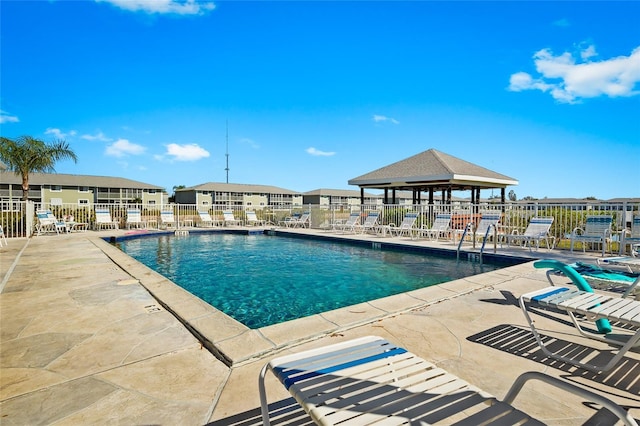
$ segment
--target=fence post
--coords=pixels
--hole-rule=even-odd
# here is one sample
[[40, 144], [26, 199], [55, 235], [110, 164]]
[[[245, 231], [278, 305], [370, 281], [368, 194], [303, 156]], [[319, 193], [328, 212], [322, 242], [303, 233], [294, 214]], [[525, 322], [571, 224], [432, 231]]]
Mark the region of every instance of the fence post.
[[33, 201], [27, 201], [25, 207], [25, 232], [25, 236], [30, 237], [33, 235], [35, 210], [35, 205]]

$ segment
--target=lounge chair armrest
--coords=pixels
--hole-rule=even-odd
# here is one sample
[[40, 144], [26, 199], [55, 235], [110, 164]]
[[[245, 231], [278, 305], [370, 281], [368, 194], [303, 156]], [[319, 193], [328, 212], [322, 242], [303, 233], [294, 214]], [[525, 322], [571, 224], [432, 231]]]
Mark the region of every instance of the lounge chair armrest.
[[[580, 235], [584, 233], [584, 229], [580, 227], [573, 228], [572, 235]], [[580, 231], [580, 233], [577, 232]]]
[[512, 404], [514, 400], [526, 382], [532, 380], [539, 380], [558, 388], [600, 405], [604, 407], [619, 418], [626, 426], [639, 426], [634, 418], [625, 410], [622, 407], [605, 397], [573, 384], [545, 374], [540, 372], [531, 372], [522, 373], [514, 382], [504, 399], [504, 403]]

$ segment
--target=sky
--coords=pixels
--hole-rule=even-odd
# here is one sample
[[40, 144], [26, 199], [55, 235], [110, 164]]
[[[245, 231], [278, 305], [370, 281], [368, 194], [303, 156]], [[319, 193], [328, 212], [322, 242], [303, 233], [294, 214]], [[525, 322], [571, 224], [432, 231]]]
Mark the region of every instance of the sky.
[[[14, 138], [26, 134], [48, 142], [64, 139], [78, 156], [78, 161], [60, 161], [55, 168], [58, 173], [122, 177], [166, 188], [170, 195], [175, 186], [220, 182], [271, 185], [301, 192], [322, 188], [358, 190], [347, 181], [432, 148], [519, 180], [519, 185], [506, 188], [519, 198], [597, 198], [640, 197], [640, 2], [520, 1], [310, 1], [80, 0], [0, 1], [0, 136]], [[491, 190], [483, 190], [481, 197], [491, 197]]]

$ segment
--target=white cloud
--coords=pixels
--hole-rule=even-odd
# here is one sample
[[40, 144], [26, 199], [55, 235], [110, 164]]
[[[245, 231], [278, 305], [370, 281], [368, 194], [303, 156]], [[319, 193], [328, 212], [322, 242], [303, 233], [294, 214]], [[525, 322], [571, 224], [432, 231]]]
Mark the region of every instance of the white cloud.
[[533, 58], [536, 69], [540, 75], [538, 79], [525, 72], [520, 72], [510, 75], [509, 91], [538, 90], [550, 93], [553, 98], [560, 102], [576, 103], [585, 98], [591, 98], [604, 95], [610, 97], [625, 97], [634, 96], [640, 93], [635, 87], [640, 81], [640, 46], [634, 49], [629, 56], [621, 56], [601, 61], [590, 61], [589, 59], [597, 55], [594, 45], [590, 45], [578, 52], [582, 62], [577, 63], [573, 55], [567, 52], [556, 56], [548, 49], [543, 49], [535, 53]]
[[19, 120], [17, 116], [10, 115], [10, 114], [4, 111], [0, 110], [0, 124], [6, 123], [19, 122]]
[[248, 138], [244, 138], [240, 140], [241, 143], [249, 145], [252, 148], [257, 149], [260, 147], [257, 143], [252, 140]]
[[167, 14], [190, 15], [201, 15], [214, 9], [215, 5], [212, 1], [192, 0], [95, 0], [98, 2], [106, 2], [125, 10], [135, 12], [139, 11], [151, 14]]
[[388, 121], [394, 124], [400, 124], [398, 123], [400, 122], [393, 118], [381, 115], [378, 115], [374, 114], [373, 117], [373, 121], [376, 122], [383, 122]]
[[55, 138], [59, 139], [63, 139], [70, 136], [74, 136], [78, 133], [76, 132], [78, 131], [72, 130], [67, 133], [62, 132], [60, 129], [56, 128], [47, 128], [45, 132], [44, 133], [48, 135], [50, 135], [48, 134], [54, 135]]
[[117, 157], [123, 157], [129, 155], [140, 155], [147, 149], [140, 145], [131, 142], [125, 139], [118, 139], [113, 143], [106, 148], [105, 153], [107, 155]]
[[81, 138], [86, 140], [93, 141], [111, 142], [113, 139], [107, 137], [103, 132], [99, 131], [97, 134], [93, 135], [86, 134], [81, 136]]
[[166, 155], [173, 157], [174, 160], [179, 161], [196, 161], [200, 159], [209, 157], [210, 153], [196, 144], [179, 145], [179, 144], [172, 143], [167, 145], [167, 150]]
[[565, 18], [563, 18], [553, 22], [553, 25], [561, 27], [568, 27], [570, 26], [570, 22]]
[[335, 155], [335, 152], [328, 152], [317, 150], [316, 148], [312, 147], [306, 149], [306, 152], [311, 155], [316, 156], [331, 156]]

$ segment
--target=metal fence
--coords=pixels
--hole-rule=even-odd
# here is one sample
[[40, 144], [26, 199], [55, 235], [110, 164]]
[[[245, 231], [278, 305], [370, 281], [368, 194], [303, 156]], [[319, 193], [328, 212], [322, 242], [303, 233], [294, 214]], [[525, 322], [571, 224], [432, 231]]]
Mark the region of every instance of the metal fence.
[[500, 228], [505, 233], [523, 232], [533, 217], [554, 217], [550, 233], [558, 242], [558, 248], [569, 248], [565, 241], [575, 229], [583, 226], [588, 215], [611, 215], [613, 219], [611, 241], [616, 242], [623, 231], [630, 229], [633, 216], [640, 215], [640, 202], [601, 203], [597, 205], [587, 204], [546, 204], [542, 202], [524, 204], [520, 203], [469, 205], [465, 207], [439, 204], [429, 205], [380, 205], [340, 206], [308, 205], [293, 207], [271, 206], [249, 207], [220, 205], [208, 206], [184, 204], [172, 204], [166, 205], [144, 204], [118, 206], [111, 204], [84, 206], [73, 204], [52, 205], [29, 202], [1, 202], [0, 223], [7, 238], [26, 237], [32, 236], [38, 222], [36, 212], [42, 209], [50, 210], [59, 220], [71, 219], [75, 222], [88, 224], [88, 229], [96, 229], [96, 209], [108, 209], [113, 220], [123, 229], [127, 229], [127, 209], [134, 207], [140, 209], [142, 220], [152, 228], [163, 227], [160, 218], [162, 211], [173, 211], [177, 228], [201, 225], [199, 211], [206, 211], [219, 224], [224, 226], [223, 211], [232, 211], [236, 220], [245, 222], [247, 209], [255, 211], [258, 219], [270, 226], [277, 226], [293, 215], [309, 212], [311, 217], [311, 227], [317, 229], [331, 229], [334, 224], [346, 221], [352, 212], [361, 213], [361, 223], [370, 211], [379, 211], [379, 225], [399, 225], [408, 211], [417, 213], [416, 229], [430, 228], [439, 213], [452, 213], [451, 227], [455, 230], [461, 230], [470, 223], [478, 223], [483, 213], [501, 213]]

